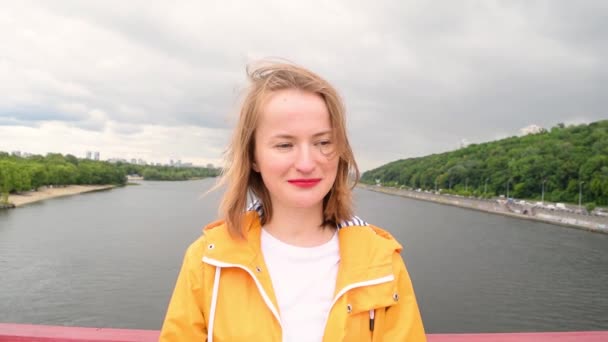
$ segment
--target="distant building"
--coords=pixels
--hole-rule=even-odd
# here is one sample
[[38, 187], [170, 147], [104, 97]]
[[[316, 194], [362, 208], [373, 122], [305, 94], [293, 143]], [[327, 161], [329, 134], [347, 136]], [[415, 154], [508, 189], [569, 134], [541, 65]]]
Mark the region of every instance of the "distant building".
[[120, 158], [111, 158], [107, 160], [110, 163], [117, 163], [119, 162], [124, 163], [128, 163], [128, 161], [124, 159]]
[[210, 163], [206, 165], [206, 169], [207, 168], [211, 169], [214, 168], [214, 165], [211, 163]]
[[465, 139], [461, 139], [459, 147], [461, 148], [465, 148], [471, 144]]
[[92, 159], [92, 152], [90, 151], [86, 151], [86, 159]]
[[131, 164], [137, 164], [137, 159], [133, 158], [131, 160]]
[[95, 153], [94, 151], [94, 160], [99, 161], [100, 159], [100, 152], [96, 151]]
[[21, 151], [13, 151], [12, 154], [14, 156], [21, 157]]
[[545, 129], [541, 127], [534, 124], [530, 125], [521, 129], [520, 130], [520, 134], [523, 135], [536, 134], [541, 133], [546, 131]]

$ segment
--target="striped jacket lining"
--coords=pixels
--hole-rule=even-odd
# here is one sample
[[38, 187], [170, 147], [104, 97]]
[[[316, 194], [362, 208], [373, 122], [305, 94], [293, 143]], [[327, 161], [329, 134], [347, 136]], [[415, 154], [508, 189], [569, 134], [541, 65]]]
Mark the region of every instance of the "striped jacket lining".
[[[338, 229], [346, 227], [359, 226], [370, 226], [367, 222], [357, 216], [353, 216], [350, 220], [343, 221], [336, 225]], [[261, 219], [264, 214], [263, 207], [260, 201], [256, 200], [247, 207], [247, 211], [256, 211]]]

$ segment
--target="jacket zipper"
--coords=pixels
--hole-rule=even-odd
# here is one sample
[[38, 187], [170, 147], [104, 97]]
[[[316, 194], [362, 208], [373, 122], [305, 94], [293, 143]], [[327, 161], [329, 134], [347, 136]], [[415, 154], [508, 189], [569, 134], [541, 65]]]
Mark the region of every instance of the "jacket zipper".
[[210, 265], [217, 267], [224, 268], [228, 268], [232, 267], [241, 269], [245, 271], [253, 278], [256, 285], [264, 301], [275, 317], [282, 329], [281, 321], [277, 310], [274, 306], [269, 297], [260, 283], [251, 270], [244, 266], [239, 264], [234, 264], [222, 262], [214, 259], [211, 259], [207, 257], [203, 257], [202, 261]]

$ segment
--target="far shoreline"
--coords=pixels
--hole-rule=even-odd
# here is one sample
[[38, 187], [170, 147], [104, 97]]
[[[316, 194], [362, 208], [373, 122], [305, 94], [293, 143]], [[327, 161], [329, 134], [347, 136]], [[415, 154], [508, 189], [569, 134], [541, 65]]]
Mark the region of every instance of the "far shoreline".
[[111, 189], [116, 187], [116, 185], [67, 185], [69, 186], [57, 187], [42, 187], [35, 191], [24, 192], [17, 194], [9, 194], [8, 199], [9, 204], [12, 204], [16, 207], [20, 207], [29, 204], [49, 199], [67, 196], [71, 196], [91, 192]]
[[388, 187], [374, 186], [360, 183], [356, 185], [363, 189], [386, 194], [396, 196], [419, 200], [484, 212], [499, 215], [552, 224], [594, 232], [599, 233], [608, 234], [608, 219], [585, 215], [552, 211], [514, 204], [510, 204], [505, 201], [489, 200], [483, 200], [445, 195], [439, 195], [435, 194]]

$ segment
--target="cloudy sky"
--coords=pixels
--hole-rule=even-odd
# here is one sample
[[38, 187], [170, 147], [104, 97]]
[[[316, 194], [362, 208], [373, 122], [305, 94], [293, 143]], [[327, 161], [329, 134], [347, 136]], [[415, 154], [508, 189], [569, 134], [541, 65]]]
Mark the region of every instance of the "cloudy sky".
[[245, 65], [262, 57], [281, 57], [303, 65], [324, 76], [338, 88], [347, 103], [350, 138], [362, 171], [396, 159], [419, 156], [456, 149], [461, 141], [482, 142], [517, 134], [520, 129], [533, 123], [548, 128], [560, 122], [570, 124], [608, 119], [608, 23], [608, 1], [593, 1], [311, 1], [258, 0], [254, 1], [4, 1], [0, 15], [0, 150], [37, 153], [56, 152], [84, 157], [87, 150], [100, 151], [102, 159], [115, 157], [167, 163], [170, 158], [198, 164], [219, 163], [230, 133], [239, 98], [246, 86]]

